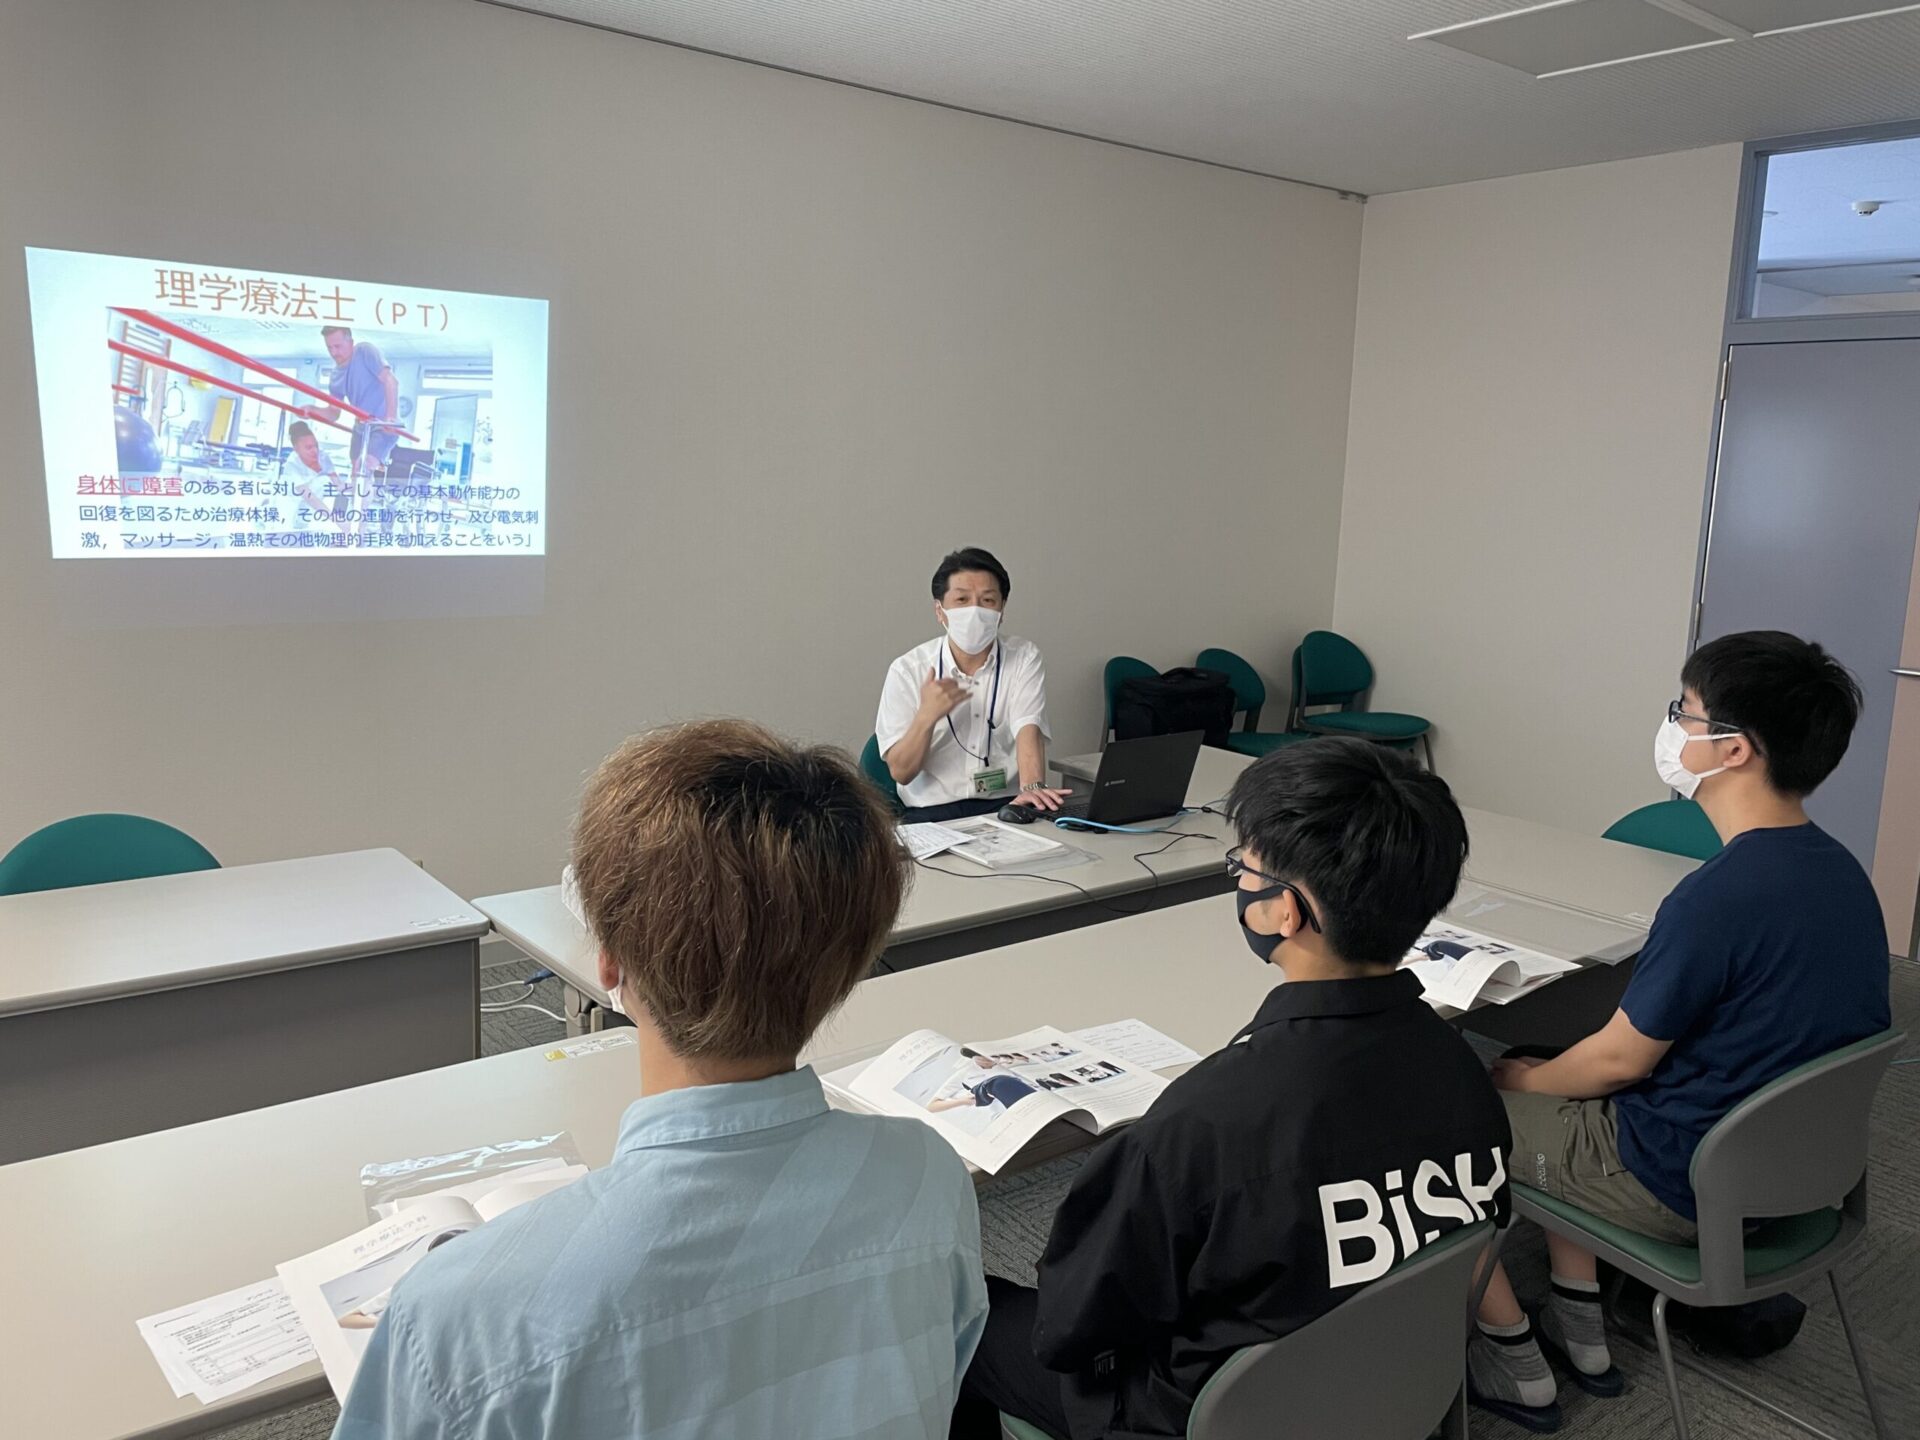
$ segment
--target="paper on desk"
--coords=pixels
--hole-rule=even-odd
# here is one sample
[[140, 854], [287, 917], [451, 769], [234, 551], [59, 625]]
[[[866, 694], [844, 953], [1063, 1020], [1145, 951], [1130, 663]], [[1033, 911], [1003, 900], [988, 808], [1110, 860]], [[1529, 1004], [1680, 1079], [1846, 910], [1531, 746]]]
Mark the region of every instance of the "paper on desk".
[[137, 1326], [177, 1398], [192, 1394], [204, 1404], [223, 1399], [316, 1358], [316, 1352], [279, 1279], [274, 1277], [137, 1321]]
[[900, 824], [898, 829], [901, 840], [915, 860], [923, 860], [968, 841], [970, 837], [962, 832], [931, 822]]
[[550, 1157], [508, 1170], [491, 1172], [476, 1179], [404, 1197], [394, 1202], [375, 1207], [376, 1218], [387, 1218], [438, 1197], [453, 1197], [467, 1201], [484, 1220], [584, 1177], [589, 1171], [585, 1165], [568, 1163], [557, 1157]]
[[564, 1060], [637, 1043], [637, 1031], [630, 1026], [622, 1026], [568, 1041], [545, 1052], [544, 1057], [548, 1062]]
[[1161, 1069], [1176, 1065], [1196, 1062], [1202, 1058], [1198, 1053], [1138, 1019], [1128, 1019], [1072, 1032], [1078, 1037], [1128, 1063], [1146, 1069]]

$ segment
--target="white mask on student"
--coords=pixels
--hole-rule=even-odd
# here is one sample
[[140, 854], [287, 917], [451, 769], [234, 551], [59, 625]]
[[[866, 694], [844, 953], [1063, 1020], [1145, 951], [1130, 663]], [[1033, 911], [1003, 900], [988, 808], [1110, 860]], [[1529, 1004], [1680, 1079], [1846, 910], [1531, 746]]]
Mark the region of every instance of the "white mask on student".
[[1676, 719], [1668, 718], [1662, 721], [1654, 742], [1654, 763], [1661, 781], [1688, 799], [1692, 799], [1702, 781], [1725, 771], [1728, 767], [1723, 765], [1705, 772], [1694, 772], [1687, 769], [1682, 760], [1684, 748], [1690, 742], [1731, 738], [1737, 731], [1697, 735], [1689, 734]]
[[629, 1018], [623, 1004], [621, 991], [624, 981], [621, 986], [616, 986], [608, 992], [608, 1008], [625, 1018]]
[[945, 609], [947, 632], [953, 643], [962, 654], [973, 655], [982, 653], [991, 647], [997, 637], [1002, 617], [1000, 611], [979, 606], [965, 606]]

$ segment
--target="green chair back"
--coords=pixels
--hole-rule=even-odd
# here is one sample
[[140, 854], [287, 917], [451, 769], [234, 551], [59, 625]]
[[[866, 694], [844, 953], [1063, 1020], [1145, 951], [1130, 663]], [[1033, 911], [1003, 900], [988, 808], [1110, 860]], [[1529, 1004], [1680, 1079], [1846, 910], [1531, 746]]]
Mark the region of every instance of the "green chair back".
[[1722, 840], [1699, 804], [1692, 799], [1676, 798], [1643, 806], [1620, 818], [1603, 833], [1603, 838], [1699, 860], [1710, 859], [1722, 849]]
[[[1474, 1273], [1493, 1236], [1493, 1225], [1484, 1222], [1462, 1227], [1426, 1246], [1323, 1316], [1277, 1340], [1250, 1346], [1232, 1355], [1203, 1385], [1187, 1422], [1187, 1440], [1335, 1440], [1426, 1440], [1446, 1414], [1459, 1391]], [[1055, 1440], [1037, 1427], [1002, 1413], [999, 1426], [1006, 1440]], [[1378, 1383], [1382, 1345], [1392, 1353], [1392, 1384]]]
[[1106, 662], [1103, 672], [1103, 684], [1106, 712], [1102, 736], [1102, 749], [1113, 729], [1115, 702], [1120, 685], [1130, 679], [1156, 679], [1160, 672], [1149, 663], [1130, 656], [1117, 656]]
[[1516, 1181], [1511, 1185], [1515, 1214], [1572, 1240], [1625, 1274], [1643, 1281], [1657, 1292], [1651, 1314], [1677, 1438], [1684, 1440], [1689, 1431], [1665, 1325], [1666, 1304], [1673, 1298], [1694, 1306], [1729, 1307], [1777, 1294], [1824, 1273], [1829, 1281], [1876, 1436], [1890, 1440], [1893, 1432], [1881, 1416], [1868, 1362], [1847, 1316], [1839, 1264], [1866, 1228], [1870, 1119], [1875, 1091], [1905, 1036], [1889, 1029], [1802, 1065], [1756, 1091], [1719, 1120], [1695, 1148], [1688, 1175], [1697, 1206], [1698, 1243], [1687, 1247], [1656, 1241]]
[[[1203, 1386], [1187, 1423], [1188, 1440], [1265, 1440], [1279, 1432], [1294, 1440], [1333, 1440], [1364, 1436], [1371, 1440], [1424, 1440], [1444, 1418], [1458, 1391], [1474, 1272], [1492, 1237], [1491, 1223], [1464, 1226], [1426, 1246], [1319, 1319], [1283, 1337], [1236, 1352]], [[1377, 1366], [1383, 1342], [1393, 1351], [1393, 1383], [1378, 1384]]]
[[862, 773], [884, 797], [896, 815], [904, 813], [905, 807], [900, 797], [897, 785], [882, 756], [876, 736], [870, 736], [860, 753], [859, 763]]
[[167, 824], [137, 815], [105, 813], [73, 817], [45, 827], [22, 839], [0, 862], [0, 895], [19, 894], [220, 868], [217, 859], [193, 838]]
[[1753, 1093], [1718, 1121], [1696, 1147], [1688, 1172], [1698, 1211], [1702, 1284], [1726, 1294], [1738, 1292], [1743, 1277], [1744, 1222], [1761, 1217], [1795, 1216], [1857, 1202], [1868, 1162], [1870, 1113], [1876, 1091], [1893, 1056], [1904, 1046], [1905, 1034], [1890, 1029], [1803, 1064]]
[[1259, 717], [1267, 698], [1264, 683], [1252, 665], [1236, 653], [1222, 648], [1209, 648], [1201, 651], [1195, 663], [1198, 668], [1215, 671], [1225, 675], [1234, 693], [1235, 714], [1245, 713], [1247, 717], [1243, 727], [1247, 731], [1257, 731]]
[[1348, 705], [1372, 688], [1375, 672], [1364, 654], [1352, 641], [1331, 631], [1312, 631], [1305, 635], [1294, 656], [1295, 709], [1324, 705]]

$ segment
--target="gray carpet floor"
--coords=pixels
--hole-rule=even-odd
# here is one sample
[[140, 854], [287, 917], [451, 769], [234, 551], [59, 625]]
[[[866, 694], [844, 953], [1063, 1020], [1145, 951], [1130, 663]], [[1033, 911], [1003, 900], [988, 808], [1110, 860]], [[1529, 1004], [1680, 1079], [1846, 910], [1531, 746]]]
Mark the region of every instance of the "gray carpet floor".
[[[1885, 1418], [1894, 1437], [1920, 1437], [1920, 1063], [1892, 1068], [1875, 1101], [1871, 1229], [1842, 1272], [1853, 1318], [1863, 1336]], [[1800, 1292], [1809, 1309], [1804, 1329], [1788, 1349], [1757, 1363], [1693, 1359], [1755, 1391], [1836, 1440], [1871, 1436], [1872, 1432], [1830, 1294], [1822, 1284]], [[1073, 1156], [992, 1182], [982, 1192], [983, 1240], [989, 1270], [1029, 1283], [1054, 1212], [1082, 1158]], [[1616, 1339], [1615, 1359], [1628, 1376], [1629, 1389], [1618, 1399], [1597, 1400], [1563, 1384], [1564, 1434], [1583, 1440], [1659, 1440], [1673, 1433], [1656, 1355]], [[1795, 1440], [1808, 1433], [1685, 1369], [1680, 1382], [1695, 1440]], [[219, 1431], [220, 1440], [326, 1440], [338, 1413], [333, 1401], [325, 1400]], [[483, 1017], [483, 1050], [488, 1054], [550, 1042], [562, 1034], [561, 1024], [532, 1010], [505, 1010]], [[1538, 1229], [1521, 1223], [1505, 1243], [1505, 1255], [1523, 1297], [1543, 1294], [1546, 1286], [1545, 1245]], [[1920, 1037], [1920, 964], [1895, 961], [1892, 1002], [1897, 1026]], [[1471, 1430], [1482, 1440], [1520, 1440], [1529, 1432], [1475, 1410]], [[527, 962], [490, 966], [483, 984], [518, 981], [535, 968]], [[562, 1010], [557, 982], [547, 980], [526, 999], [556, 1013]], [[491, 991], [488, 1003], [520, 1002], [520, 987]], [[1368, 1373], [1378, 1373], [1381, 1356], [1355, 1359]], [[1920, 1060], [1920, 1038], [1902, 1056]]]

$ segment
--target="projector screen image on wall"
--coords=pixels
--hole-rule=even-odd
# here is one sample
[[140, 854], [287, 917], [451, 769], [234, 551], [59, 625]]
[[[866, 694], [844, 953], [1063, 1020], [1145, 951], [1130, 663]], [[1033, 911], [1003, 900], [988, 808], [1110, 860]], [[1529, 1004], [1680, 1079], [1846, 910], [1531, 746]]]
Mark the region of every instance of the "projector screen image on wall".
[[28, 248], [26, 254], [53, 557], [539, 556], [545, 554], [546, 301], [233, 267]]

